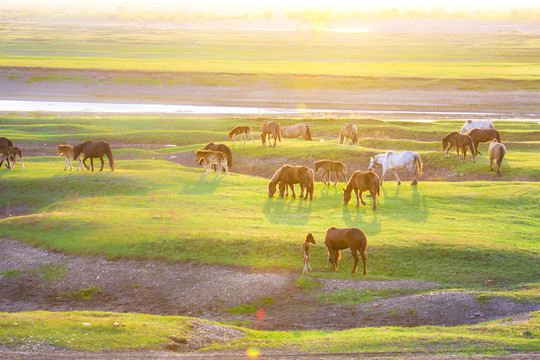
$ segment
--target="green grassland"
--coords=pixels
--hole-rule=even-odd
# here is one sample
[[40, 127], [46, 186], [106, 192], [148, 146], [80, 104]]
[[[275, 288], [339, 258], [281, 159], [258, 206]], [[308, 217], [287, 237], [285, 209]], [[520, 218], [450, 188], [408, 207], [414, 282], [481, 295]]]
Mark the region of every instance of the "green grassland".
[[[133, 74], [116, 76], [112, 81], [167, 85], [180, 84], [215, 85], [221, 86], [267, 82], [279, 87], [326, 88], [396, 88], [403, 87], [426, 88], [446, 88], [478, 90], [496, 89], [535, 90], [539, 88], [539, 38], [537, 34], [514, 33], [498, 34], [377, 34], [368, 33], [351, 34], [317, 31], [275, 32], [251, 32], [228, 30], [134, 28], [82, 25], [66, 29], [62, 25], [11, 23], [3, 24], [0, 48], [0, 66], [151, 71], [163, 74], [146, 78]], [[25, 81], [72, 81], [76, 82], [101, 81], [80, 76], [73, 77], [58, 75], [32, 78]], [[189, 73], [169, 76], [165, 72]]]
[[[0, 212], [6, 217], [0, 220], [0, 237], [14, 238], [38, 246], [82, 255], [103, 254], [111, 258], [125, 257], [286, 268], [301, 272], [298, 248], [307, 232], [313, 232], [319, 246], [313, 249], [312, 264], [316, 277], [362, 279], [362, 275], [351, 275], [352, 257], [344, 253], [340, 273], [325, 272], [326, 254], [323, 242], [327, 227], [360, 227], [368, 236], [368, 281], [406, 279], [438, 282], [442, 288], [477, 290], [480, 297], [505, 296], [538, 303], [539, 218], [540, 177], [539, 124], [532, 122], [495, 122], [509, 148], [503, 167], [502, 181], [492, 174], [490, 180], [461, 182], [421, 181], [415, 188], [405, 182], [399, 187], [392, 177], [384, 183], [376, 212], [369, 206], [357, 208], [352, 204], [342, 205], [341, 187], [328, 187], [316, 182], [314, 200], [267, 198], [267, 179], [234, 173], [229, 176], [205, 175], [201, 167], [185, 167], [167, 160], [171, 156], [192, 153], [209, 141], [224, 142], [231, 146], [238, 168], [268, 166], [268, 161], [310, 162], [322, 158], [340, 159], [366, 167], [370, 154], [393, 149], [419, 151], [427, 168], [448, 168], [453, 172], [490, 176], [485, 143], [480, 148], [484, 153], [475, 164], [446, 158], [439, 141], [448, 132], [461, 129], [462, 121], [440, 121], [428, 123], [388, 122], [366, 119], [349, 119], [358, 125], [362, 144], [358, 147], [337, 145], [337, 134], [343, 120], [311, 119], [303, 121], [313, 125], [314, 142], [286, 138], [274, 149], [251, 144], [234, 146], [226, 140], [229, 129], [240, 123], [258, 128], [264, 119], [123, 117], [36, 117], [0, 116], [0, 133], [25, 148], [43, 145], [45, 154], [25, 157], [25, 170], [0, 170]], [[514, 323], [510, 321], [458, 327], [368, 328], [338, 332], [263, 332], [243, 329], [244, 338], [212, 345], [208, 350], [258, 348], [291, 349], [310, 352], [416, 351], [493, 352], [508, 350], [539, 351], [538, 313], [534, 313], [529, 321]], [[35, 312], [15, 314], [0, 314], [0, 343], [15, 345], [28, 339], [69, 348], [90, 350], [164, 347], [172, 337], [190, 338], [189, 318], [127, 314]], [[86, 139], [111, 141], [116, 162], [115, 171], [73, 173], [63, 171], [64, 158], [53, 156], [54, 146], [65, 142], [73, 144]], [[9, 216], [9, 208], [27, 208], [27, 216]], [[296, 123], [296, 119], [281, 119], [282, 124]], [[493, 280], [496, 285], [486, 286], [486, 280]], [[521, 335], [529, 331], [535, 339]]]

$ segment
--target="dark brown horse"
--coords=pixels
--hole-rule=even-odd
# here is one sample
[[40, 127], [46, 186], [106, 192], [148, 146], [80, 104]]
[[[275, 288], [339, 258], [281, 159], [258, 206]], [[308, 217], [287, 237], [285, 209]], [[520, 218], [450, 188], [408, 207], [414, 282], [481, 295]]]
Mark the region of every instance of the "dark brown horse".
[[[287, 164], [278, 169], [270, 181], [268, 187], [268, 196], [272, 197], [276, 191], [276, 187], [279, 185], [279, 193], [280, 197], [284, 197], [286, 189], [288, 193], [288, 187], [291, 187], [293, 199], [296, 195], [294, 189], [294, 184], [300, 184], [301, 193], [300, 197], [307, 199], [309, 194], [311, 200], [313, 199], [314, 187], [314, 171], [305, 166], [292, 166]], [[305, 197], [303, 194], [305, 188], [306, 192]]]
[[281, 141], [281, 128], [279, 123], [275, 121], [264, 121], [261, 128], [261, 135], [260, 135], [263, 147], [264, 146], [266, 146], [266, 140], [268, 137], [268, 142], [270, 147], [271, 137], [275, 138], [274, 139], [274, 143], [273, 147], [276, 147], [276, 142], [278, 139], [280, 143]]
[[93, 141], [87, 141], [74, 147], [73, 156], [73, 160], [77, 160], [81, 153], [84, 155], [83, 163], [87, 170], [90, 169], [85, 162], [89, 157], [91, 162], [91, 170], [94, 171], [93, 160], [95, 158], [99, 158], [101, 161], [101, 167], [100, 171], [102, 171], [104, 166], [103, 156], [107, 154], [111, 171], [114, 171], [114, 162], [111, 149], [109, 143], [105, 141], [91, 142]]
[[373, 205], [372, 209], [376, 210], [377, 206], [376, 201], [378, 196], [380, 196], [380, 180], [377, 174], [372, 171], [355, 171], [352, 175], [343, 192], [343, 205], [347, 205], [350, 201], [352, 194], [351, 194], [354, 189], [357, 201], [356, 207], [359, 207], [359, 202], [360, 200], [365, 207], [366, 204], [362, 197], [362, 193], [368, 190], [373, 200]]
[[[203, 149], [203, 150], [207, 150], [220, 151], [226, 154], [227, 156], [227, 164], [228, 170], [232, 170], [233, 161], [232, 154], [232, 153], [229, 147], [223, 144], [214, 144], [213, 142], [209, 142]], [[216, 165], [214, 163], [213, 167], [216, 172], [217, 170]], [[202, 165], [203, 160], [199, 161], [199, 165]]]
[[463, 158], [462, 162], [464, 162], [466, 157], [467, 148], [470, 148], [473, 158], [473, 162], [475, 162], [475, 148], [473, 144], [472, 140], [470, 136], [465, 134], [461, 134], [457, 131], [453, 131], [447, 135], [442, 139], [442, 149], [446, 151], [446, 158], [448, 158], [450, 149], [455, 146], [457, 153], [457, 157], [459, 160], [459, 149], [462, 148]]
[[357, 228], [343, 228], [339, 229], [335, 227], [331, 227], [326, 231], [325, 244], [328, 249], [329, 259], [333, 266], [333, 271], [336, 272], [339, 270], [338, 263], [338, 259], [340, 254], [340, 250], [350, 248], [354, 261], [354, 265], [351, 273], [356, 273], [359, 258], [357, 252], [359, 252], [363, 262], [363, 275], [367, 274], [366, 254], [367, 244], [367, 239], [365, 233], [361, 230]]
[[[0, 154], [3, 153], [3, 150], [10, 146], [14, 146], [14, 144], [11, 140], [4, 137], [0, 137]], [[6, 167], [10, 168], [9, 162], [12, 159], [8, 159], [8, 161], [6, 161]], [[3, 156], [2, 159], [0, 161], [0, 168], [4, 162]]]
[[492, 129], [472, 129], [468, 134], [471, 138], [473, 143], [476, 154], [482, 154], [478, 150], [478, 144], [481, 142], [489, 142], [496, 138], [498, 142], [501, 142], [500, 133], [498, 130]]
[[490, 163], [491, 171], [495, 170], [494, 169], [494, 161], [496, 161], [498, 168], [497, 175], [501, 177], [501, 167], [503, 159], [506, 153], [506, 149], [505, 145], [499, 142], [495, 139], [490, 143], [489, 149]]
[[322, 177], [324, 184], [330, 186], [330, 173], [334, 171], [336, 175], [336, 179], [334, 185], [335, 187], [339, 179], [340, 173], [343, 177], [345, 182], [347, 182], [347, 172], [345, 164], [341, 162], [326, 159], [315, 161], [315, 174], [321, 167], [324, 171]]

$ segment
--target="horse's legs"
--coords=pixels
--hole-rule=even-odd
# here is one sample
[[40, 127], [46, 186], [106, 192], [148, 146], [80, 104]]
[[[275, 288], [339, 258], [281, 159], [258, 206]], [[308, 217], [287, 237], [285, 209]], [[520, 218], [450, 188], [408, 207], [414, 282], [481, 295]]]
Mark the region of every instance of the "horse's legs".
[[360, 255], [362, 259], [363, 263], [363, 275], [365, 276], [367, 273], [367, 261], [365, 253], [360, 250]]
[[463, 158], [462, 162], [465, 162], [467, 150], [467, 146], [463, 146], [462, 149], [463, 154]]
[[[307, 199], [308, 194], [308, 190], [306, 186], [301, 182], [299, 184], [301, 190], [300, 197], [301, 198]], [[306, 192], [305, 197], [304, 196], [304, 188]]]
[[498, 176], [502, 176], [501, 171], [502, 162], [503, 160], [501, 159], [499, 160], [497, 160], [498, 169], [497, 174]]
[[354, 189], [355, 194], [357, 202], [356, 207], [359, 207], [359, 196], [358, 189]]
[[354, 263], [353, 268], [351, 272], [351, 273], [355, 274], [357, 270], [357, 266], [359, 259], [357, 252], [357, 249], [355, 249], [351, 248], [351, 252], [354, 259]]
[[335, 176], [336, 174], [336, 179], [334, 184], [334, 188], [335, 187], [339, 179], [339, 175], [338, 171], [335, 171], [334, 169]]
[[383, 184], [384, 179], [386, 174], [386, 170], [383, 166], [383, 170], [380, 180], [380, 186], [384, 185]]
[[103, 156], [99, 157], [99, 158], [101, 162], [101, 166], [100, 171], [103, 171], [104, 163]]
[[375, 210], [376, 210], [377, 206], [376, 203], [377, 195], [374, 189], [370, 189], [369, 191], [373, 201], [373, 205], [372, 209]]
[[400, 185], [401, 183], [400, 179], [398, 175], [398, 171], [393, 171], [394, 174], [398, 182], [397, 184]]
[[90, 158], [91, 166], [91, 171], [94, 171], [93, 158]]
[[222, 166], [226, 171], [227, 175], [231, 176], [230, 175], [230, 174], [228, 170], [228, 168], [226, 164], [227, 163], [223, 163]]
[[359, 194], [362, 205], [365, 206], [367, 205], [363, 199], [362, 195], [363, 191], [359, 191]]
[[494, 158], [490, 153], [490, 166], [492, 172], [494, 169]]
[[446, 159], [450, 158], [449, 157], [449, 152], [451, 148], [451, 146], [447, 149], [446, 154]]
[[296, 198], [296, 192], [295, 194], [294, 184], [290, 183], [289, 185], [291, 189], [292, 193], [292, 197], [295, 198]]
[[460, 146], [456, 145], [456, 151], [457, 155], [456, 158], [459, 159], [459, 147]]
[[411, 175], [412, 180], [411, 185], [417, 185], [416, 173], [417, 175], [416, 165], [414, 165], [409, 168], [408, 168]]

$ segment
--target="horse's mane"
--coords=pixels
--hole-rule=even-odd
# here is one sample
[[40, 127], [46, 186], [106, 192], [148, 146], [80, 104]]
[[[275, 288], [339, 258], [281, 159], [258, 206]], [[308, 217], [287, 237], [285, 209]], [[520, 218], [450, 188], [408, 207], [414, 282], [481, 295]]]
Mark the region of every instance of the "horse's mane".
[[270, 181], [270, 184], [274, 184], [278, 183], [281, 175], [281, 173], [286, 165], [283, 165], [282, 167], [277, 170], [273, 176]]

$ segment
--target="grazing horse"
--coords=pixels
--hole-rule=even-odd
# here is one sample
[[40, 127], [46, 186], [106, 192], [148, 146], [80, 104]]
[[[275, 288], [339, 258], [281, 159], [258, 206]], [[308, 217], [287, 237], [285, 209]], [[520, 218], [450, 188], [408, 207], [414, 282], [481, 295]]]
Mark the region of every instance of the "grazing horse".
[[330, 185], [330, 173], [334, 171], [336, 175], [336, 179], [334, 185], [335, 187], [339, 179], [340, 173], [343, 177], [345, 182], [347, 182], [347, 172], [345, 164], [341, 162], [325, 159], [321, 160], [315, 162], [315, 174], [321, 167], [324, 171], [322, 178], [325, 185]]
[[302, 274], [304, 274], [312, 270], [310, 263], [311, 246], [316, 246], [316, 244], [313, 236], [312, 233], [308, 233], [305, 240], [302, 244], [301, 246], [301, 250], [303, 262], [303, 269]]
[[367, 244], [367, 239], [365, 233], [361, 230], [357, 228], [341, 228], [331, 227], [326, 231], [325, 244], [328, 249], [329, 259], [333, 266], [333, 271], [336, 272], [339, 270], [338, 261], [340, 254], [340, 250], [350, 248], [354, 261], [352, 273], [356, 273], [359, 258], [357, 252], [359, 252], [363, 262], [363, 275], [367, 274], [366, 254]]
[[368, 190], [373, 200], [373, 205], [372, 209], [376, 210], [377, 206], [376, 201], [377, 197], [380, 196], [380, 181], [378, 175], [372, 171], [355, 171], [352, 175], [343, 192], [343, 205], [347, 205], [351, 198], [351, 194], [354, 189], [356, 197], [357, 202], [356, 207], [359, 207], [359, 201], [361, 201], [362, 205], [366, 206], [366, 204], [362, 197], [362, 193]]
[[21, 161], [22, 167], [23, 170], [24, 168], [24, 164], [22, 156], [22, 151], [19, 147], [13, 146], [7, 146], [2, 148], [1, 152], [2, 156], [2, 158], [1, 162], [6, 161], [6, 165], [9, 169], [13, 169], [15, 165], [16, 161], [16, 157], [18, 156]]
[[[314, 187], [314, 174], [313, 170], [305, 166], [292, 166], [287, 164], [278, 169], [273, 176], [268, 185], [268, 196], [272, 198], [276, 190], [278, 183], [279, 185], [279, 196], [283, 198], [286, 190], [288, 196], [288, 187], [290, 187], [292, 191], [292, 197], [295, 198], [296, 194], [293, 185], [299, 183], [301, 191], [300, 196], [307, 200], [309, 194], [311, 200], [313, 199]], [[303, 194], [305, 188], [306, 192], [305, 197]]]
[[[204, 150], [208, 150], [219, 151], [225, 153], [227, 156], [227, 168], [232, 171], [233, 161], [232, 153], [229, 147], [223, 144], [214, 144], [213, 142], [209, 142], [203, 149]], [[202, 164], [204, 160], [199, 161], [199, 165], [203, 165]], [[215, 164], [214, 166], [214, 170], [217, 171], [217, 168]]]
[[[57, 156], [59, 156], [63, 155], [66, 157], [65, 166], [64, 170], [66, 170], [69, 163], [70, 169], [71, 172], [73, 168], [71, 160], [73, 157], [74, 147], [70, 145], [58, 145], [57, 148]], [[80, 168], [82, 172], [84, 168], [84, 167], [81, 159], [82, 155], [81, 153], [77, 159], [76, 159], [78, 163], [77, 170], [77, 172]]]
[[339, 144], [347, 144], [347, 141], [350, 140], [352, 145], [359, 145], [358, 134], [356, 125], [355, 125], [351, 123], [347, 123], [342, 126], [342, 127], [340, 131], [339, 142]]
[[299, 124], [281, 127], [281, 137], [284, 138], [296, 138], [301, 136], [307, 141], [312, 141], [311, 131], [309, 126], [303, 123], [299, 123]]
[[501, 142], [500, 133], [498, 130], [492, 129], [472, 129], [468, 134], [471, 138], [473, 143], [476, 154], [482, 154], [478, 150], [478, 144], [481, 142], [487, 142], [491, 141], [495, 139], [499, 142]]
[[467, 121], [463, 126], [460, 131], [460, 134], [465, 134], [470, 132], [471, 130], [476, 129], [494, 129], [494, 125], [488, 120], [467, 120]]
[[423, 165], [420, 156], [416, 153], [408, 151], [396, 153], [390, 151], [385, 154], [374, 155], [371, 159], [368, 170], [372, 170], [379, 165], [383, 165], [383, 169], [380, 184], [382, 186], [386, 173], [389, 170], [393, 172], [398, 181], [398, 185], [402, 184], [398, 176], [398, 171], [408, 169], [411, 175], [412, 181], [411, 185], [417, 185], [417, 176], [422, 174]]
[[227, 161], [227, 155], [221, 151], [205, 150], [196, 150], [196, 161], [200, 164], [204, 162], [205, 169], [207, 174], [211, 173], [210, 172], [210, 168], [212, 164], [216, 164], [218, 169], [218, 175], [220, 175], [222, 169], [226, 170], [227, 175], [230, 175], [228, 170]]
[[[8, 147], [9, 146], [14, 146], [14, 144], [11, 140], [4, 137], [0, 137], [0, 153], [3, 153], [4, 148]], [[1, 167], [4, 161], [4, 160], [3, 156], [2, 159], [0, 161], [0, 167]], [[9, 167], [9, 164], [6, 160], [6, 167], [10, 168]]]
[[268, 141], [270, 146], [271, 138], [272, 136], [274, 139], [274, 143], [273, 147], [276, 147], [276, 142], [278, 139], [280, 143], [281, 141], [281, 132], [280, 125], [278, 122], [274, 121], [265, 121], [262, 125], [261, 132], [262, 130], [260, 137], [261, 137], [262, 145], [266, 147], [266, 139], [268, 136]]
[[501, 167], [503, 159], [506, 153], [506, 149], [505, 145], [501, 143], [496, 139], [494, 139], [490, 144], [489, 149], [490, 163], [491, 171], [495, 170], [494, 169], [494, 161], [496, 161], [498, 168], [497, 175], [501, 177]]
[[229, 140], [233, 140], [233, 145], [235, 145], [235, 141], [237, 136], [240, 136], [240, 141], [244, 146], [246, 143], [249, 135], [252, 139], [254, 144], [255, 144], [253, 134], [253, 130], [251, 126], [236, 126], [236, 127], [232, 129], [229, 133]]
[[462, 148], [463, 158], [462, 162], [464, 162], [466, 157], [467, 148], [470, 148], [473, 158], [473, 162], [475, 162], [475, 148], [473, 144], [472, 140], [470, 136], [466, 134], [459, 134], [456, 130], [446, 135], [442, 140], [442, 149], [446, 151], [446, 157], [448, 160], [450, 149], [455, 145], [457, 153], [457, 157], [459, 160], [459, 149]]
[[114, 162], [111, 149], [109, 143], [105, 141], [91, 142], [93, 141], [88, 141], [75, 146], [73, 153], [73, 160], [77, 160], [82, 153], [84, 157], [83, 164], [88, 171], [90, 168], [86, 164], [86, 160], [90, 158], [91, 165], [91, 171], [94, 171], [93, 160], [95, 158], [99, 158], [101, 162], [101, 167], [100, 171], [103, 171], [104, 164], [103, 157], [106, 154], [108, 158], [111, 171], [114, 171]]

